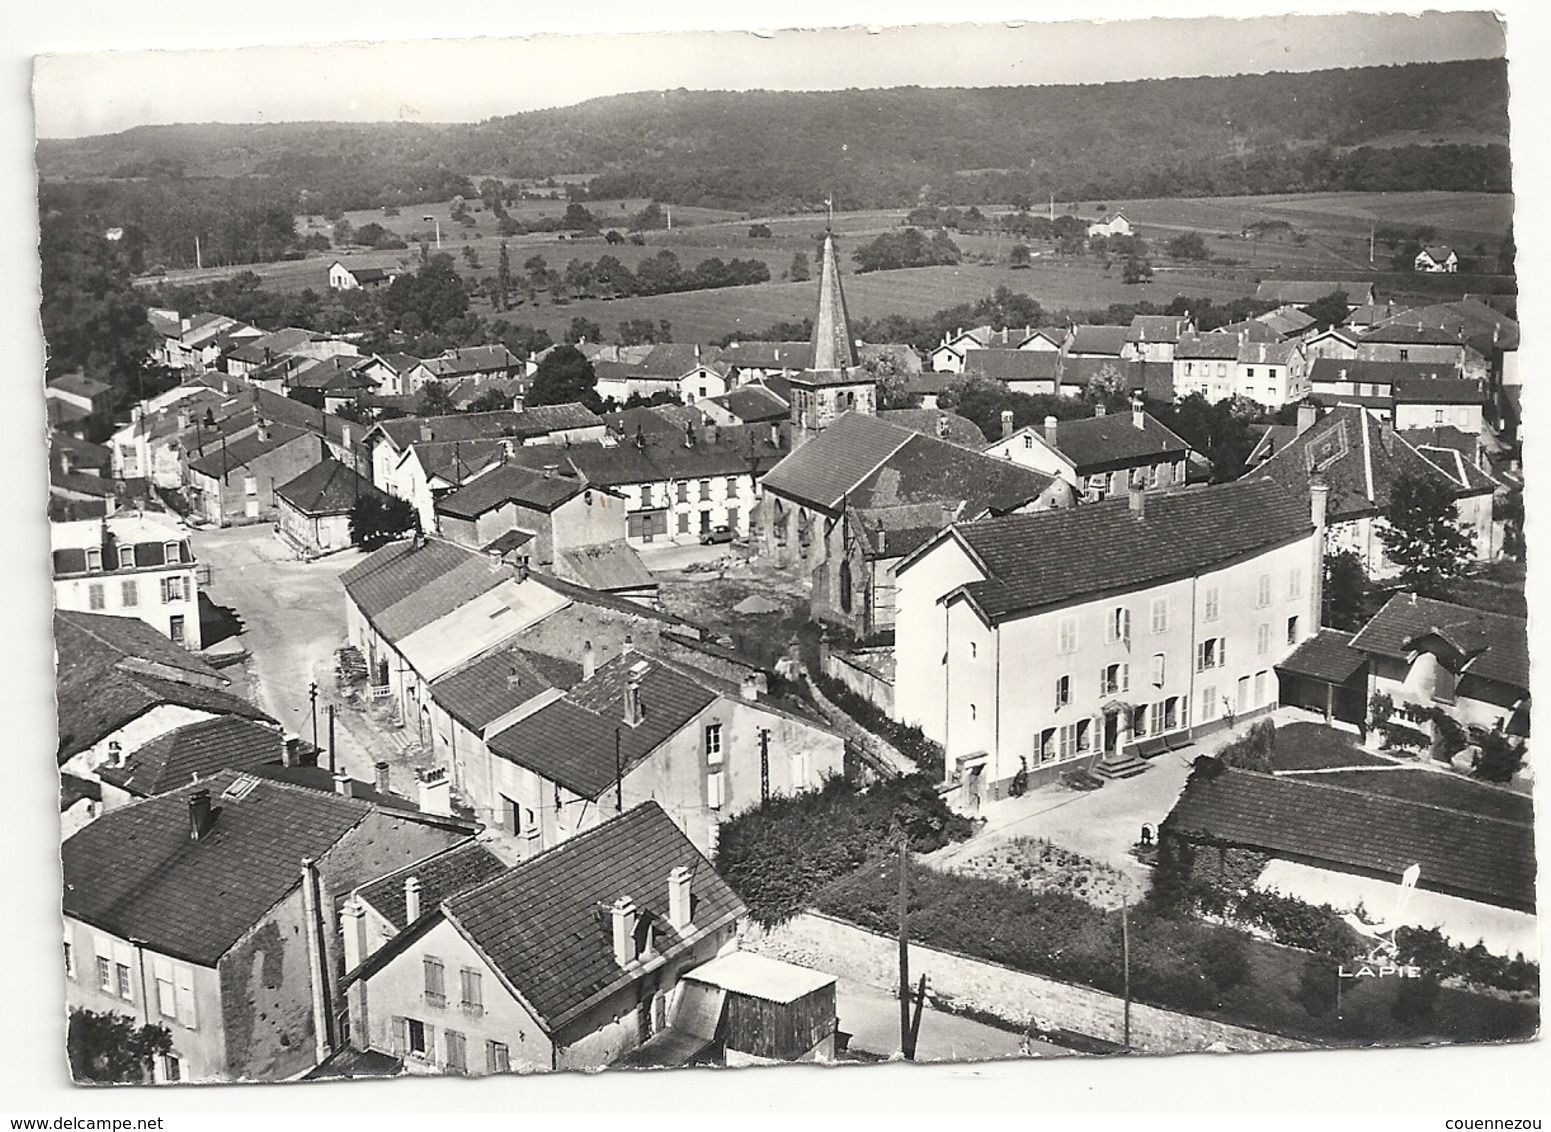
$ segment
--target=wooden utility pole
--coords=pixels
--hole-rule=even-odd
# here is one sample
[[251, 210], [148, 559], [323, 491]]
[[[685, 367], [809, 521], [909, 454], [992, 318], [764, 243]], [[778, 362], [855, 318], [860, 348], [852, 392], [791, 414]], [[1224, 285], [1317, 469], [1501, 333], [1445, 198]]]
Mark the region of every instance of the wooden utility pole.
[[1131, 1048], [1131, 993], [1130, 982], [1129, 949], [1128, 904], [1123, 893], [1121, 899], [1122, 905], [1121, 914], [1123, 965], [1123, 1042], [1125, 1049], [1129, 1052]]
[[622, 787], [623, 769], [621, 757], [621, 734], [620, 729], [617, 725], [614, 732], [615, 744], [616, 799], [616, 812], [620, 814], [623, 810], [622, 797]]
[[761, 758], [761, 800], [763, 805], [768, 805], [770, 798], [769, 755], [769, 728], [760, 728], [759, 735]]
[[899, 917], [899, 995], [901, 1050], [905, 1060], [914, 1060], [915, 1051], [912, 1031], [910, 1006], [911, 994], [909, 967], [907, 924], [908, 912], [908, 877], [909, 855], [907, 840], [902, 836], [899, 844], [898, 859], [899, 885], [898, 907]]
[[327, 706], [328, 722], [328, 764], [331, 775], [336, 773], [335, 740], [335, 705], [331, 703]]

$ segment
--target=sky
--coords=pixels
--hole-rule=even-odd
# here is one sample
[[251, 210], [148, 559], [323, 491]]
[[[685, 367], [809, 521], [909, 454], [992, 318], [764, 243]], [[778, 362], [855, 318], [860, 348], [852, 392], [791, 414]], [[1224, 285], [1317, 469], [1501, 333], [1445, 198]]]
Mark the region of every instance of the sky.
[[[134, 50], [42, 56], [35, 64], [36, 135], [51, 138], [111, 133], [140, 124], [200, 121], [470, 121], [631, 91], [666, 89], [826, 89], [893, 86], [975, 86], [1098, 82], [1171, 76], [1314, 69], [1503, 55], [1503, 27], [1490, 12], [1436, 12], [1421, 16], [1368, 14], [1033, 23], [928, 24], [796, 30], [565, 35], [272, 46], [180, 51]], [[319, 23], [265, 20], [262, 32], [272, 40], [320, 34]], [[395, 34], [446, 34], [444, 22], [419, 20], [391, 30]], [[215, 46], [206, 22], [185, 42]], [[896, 8], [895, 22], [925, 18], [915, 6]], [[983, 4], [953, 8], [954, 18], [977, 19]], [[226, 43], [240, 42], [259, 28], [229, 28]], [[1098, 3], [1081, 10], [1125, 12], [1129, 6]], [[799, 4], [780, 13], [794, 24], [804, 15]], [[830, 19], [844, 15], [848, 7], [829, 5]], [[162, 37], [175, 23], [145, 29]], [[1172, 10], [1190, 13], [1200, 5], [1175, 5]]]

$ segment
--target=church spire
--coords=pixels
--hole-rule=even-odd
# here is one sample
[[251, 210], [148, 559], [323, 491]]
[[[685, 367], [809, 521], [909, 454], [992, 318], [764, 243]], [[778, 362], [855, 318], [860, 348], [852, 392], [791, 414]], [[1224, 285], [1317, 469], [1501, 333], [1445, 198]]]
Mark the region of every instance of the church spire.
[[832, 233], [826, 232], [823, 248], [818, 309], [813, 331], [811, 368], [816, 371], [840, 371], [852, 369], [857, 365], [839, 274]]

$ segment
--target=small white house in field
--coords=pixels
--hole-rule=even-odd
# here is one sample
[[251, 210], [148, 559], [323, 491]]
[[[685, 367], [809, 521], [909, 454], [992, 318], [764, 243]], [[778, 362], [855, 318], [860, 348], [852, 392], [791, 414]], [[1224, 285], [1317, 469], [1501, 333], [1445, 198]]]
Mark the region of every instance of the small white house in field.
[[396, 277], [395, 273], [381, 267], [348, 266], [336, 260], [329, 268], [329, 288], [337, 290], [349, 290], [389, 286]]
[[1438, 273], [1455, 273], [1458, 269], [1458, 256], [1449, 245], [1427, 245], [1418, 254], [1414, 262], [1414, 270], [1419, 272]]
[[1097, 236], [1130, 236], [1134, 234], [1134, 228], [1124, 213], [1121, 211], [1102, 219], [1090, 222], [1087, 229], [1087, 234], [1089, 238]]

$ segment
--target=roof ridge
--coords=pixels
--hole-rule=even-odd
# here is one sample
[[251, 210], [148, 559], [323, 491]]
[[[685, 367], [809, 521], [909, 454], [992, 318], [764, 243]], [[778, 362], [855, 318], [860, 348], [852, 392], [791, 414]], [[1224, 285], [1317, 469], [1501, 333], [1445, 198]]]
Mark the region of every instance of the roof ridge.
[[[1514, 819], [1462, 810], [1434, 802], [1429, 802], [1366, 791], [1357, 787], [1333, 783], [1309, 781], [1301, 778], [1294, 779], [1285, 774], [1273, 774], [1244, 768], [1230, 767], [1228, 773], [1274, 781], [1298, 781], [1302, 786], [1318, 790], [1337, 791], [1366, 798], [1379, 800], [1383, 804], [1392, 804], [1451, 814], [1473, 819], [1495, 822], [1504, 826], [1533, 829], [1533, 819], [1528, 823]], [[1340, 769], [1350, 771], [1360, 771], [1385, 768], [1345, 767]], [[1417, 769], [1415, 773], [1431, 773]]]

